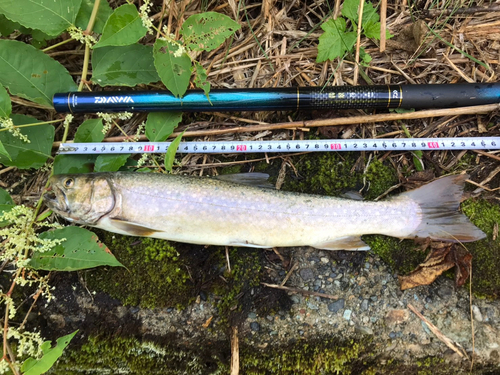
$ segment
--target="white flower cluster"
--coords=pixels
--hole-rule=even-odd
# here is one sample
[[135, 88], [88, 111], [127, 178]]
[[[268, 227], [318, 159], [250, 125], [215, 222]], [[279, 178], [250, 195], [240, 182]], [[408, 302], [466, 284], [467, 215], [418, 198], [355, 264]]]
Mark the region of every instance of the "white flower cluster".
[[43, 344], [43, 340], [39, 332], [35, 332], [25, 331], [21, 332], [14, 327], [9, 327], [7, 335], [7, 339], [13, 338], [18, 341], [17, 353], [20, 358], [24, 354], [34, 357], [40, 357], [42, 353], [41, 346]]
[[130, 119], [133, 115], [133, 113], [127, 112], [111, 113], [107, 113], [97, 112], [98, 117], [102, 118], [104, 122], [103, 133], [104, 134], [105, 134], [111, 129], [113, 122], [115, 119], [126, 120]]
[[179, 42], [175, 40], [175, 35], [173, 34], [168, 34], [168, 30], [167, 25], [163, 26], [163, 32], [165, 36], [166, 37], [160, 37], [160, 39], [164, 40], [173, 44], [177, 45], [178, 49], [174, 52], [174, 57], [180, 57], [185, 53], [187, 53], [187, 51], [184, 45], [183, 45]]
[[30, 141], [26, 135], [21, 133], [18, 127], [15, 126], [11, 118], [0, 118], [0, 128], [4, 128], [16, 137], [20, 138], [22, 140], [27, 143], [30, 143]]
[[148, 29], [148, 34], [153, 34], [153, 25], [152, 20], [149, 16], [149, 12], [151, 11], [151, 1], [149, 0], [144, 0], [144, 4], [140, 6], [139, 11], [143, 26]]
[[95, 37], [89, 34], [86, 34], [82, 29], [72, 25], [67, 30], [71, 37], [76, 40], [83, 44], [84, 44], [88, 45], [91, 49], [97, 42], [97, 41]]

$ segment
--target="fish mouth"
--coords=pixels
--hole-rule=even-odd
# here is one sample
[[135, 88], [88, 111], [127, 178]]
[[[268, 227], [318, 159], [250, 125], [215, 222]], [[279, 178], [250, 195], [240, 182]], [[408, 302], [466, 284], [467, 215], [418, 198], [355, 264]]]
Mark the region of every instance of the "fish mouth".
[[52, 187], [47, 190], [47, 192], [43, 195], [43, 199], [48, 208], [58, 213], [58, 212], [65, 213], [69, 213], [69, 207], [66, 196], [62, 190], [57, 187]]

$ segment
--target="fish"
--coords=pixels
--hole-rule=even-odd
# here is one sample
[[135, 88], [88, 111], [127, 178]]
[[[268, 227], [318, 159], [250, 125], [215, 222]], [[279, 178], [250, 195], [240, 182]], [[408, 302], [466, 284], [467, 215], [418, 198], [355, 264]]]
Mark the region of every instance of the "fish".
[[380, 234], [402, 239], [429, 238], [440, 241], [467, 242], [483, 239], [486, 235], [471, 223], [458, 209], [467, 175], [454, 175], [443, 177], [416, 189], [382, 201], [363, 201], [277, 190], [207, 177], [199, 177], [174, 174], [119, 172], [99, 173], [55, 175], [51, 177], [49, 190], [44, 194], [45, 204], [55, 213], [73, 223], [85, 225], [124, 235], [151, 237], [192, 244], [264, 248], [309, 246], [320, 249], [333, 250], [369, 250], [369, 246], [360, 238], [364, 234]]

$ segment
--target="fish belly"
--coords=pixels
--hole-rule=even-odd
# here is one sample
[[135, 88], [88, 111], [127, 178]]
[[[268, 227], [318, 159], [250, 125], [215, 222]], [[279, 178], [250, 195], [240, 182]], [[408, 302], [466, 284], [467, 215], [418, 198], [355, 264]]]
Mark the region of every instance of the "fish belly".
[[[145, 177], [139, 181], [117, 183], [116, 193], [120, 195], [120, 209], [114, 213], [117, 218], [152, 230], [152, 237], [197, 244], [225, 245], [263, 247], [302, 246], [308, 245], [325, 248], [324, 244], [334, 243], [338, 239], [376, 233], [403, 238], [413, 232], [420, 222], [417, 204], [408, 199], [383, 202], [366, 202], [256, 188], [209, 179], [192, 179], [173, 176], [160, 184]], [[109, 217], [99, 223], [99, 227], [109, 230]]]

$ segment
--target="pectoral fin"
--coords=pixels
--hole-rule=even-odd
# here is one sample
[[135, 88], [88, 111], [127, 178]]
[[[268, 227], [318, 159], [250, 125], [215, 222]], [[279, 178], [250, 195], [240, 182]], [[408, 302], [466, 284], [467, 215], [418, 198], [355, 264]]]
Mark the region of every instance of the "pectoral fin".
[[327, 242], [316, 244], [311, 245], [311, 246], [319, 249], [330, 250], [370, 250], [370, 247], [363, 241], [362, 241], [360, 236], [347, 236], [339, 238]]
[[116, 228], [133, 236], [138, 236], [149, 237], [159, 231], [144, 226], [121, 219], [114, 218], [116, 219], [110, 219], [111, 225]]

